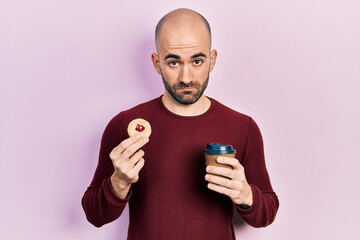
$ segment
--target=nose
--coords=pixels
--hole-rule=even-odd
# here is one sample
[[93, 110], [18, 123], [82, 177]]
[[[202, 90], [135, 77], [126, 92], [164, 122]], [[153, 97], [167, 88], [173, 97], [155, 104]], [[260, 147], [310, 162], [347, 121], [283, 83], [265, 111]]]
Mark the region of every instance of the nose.
[[179, 77], [180, 82], [181, 82], [185, 84], [190, 84], [188, 83], [192, 82], [192, 78], [191, 69], [187, 64], [184, 64], [181, 70], [180, 79]]

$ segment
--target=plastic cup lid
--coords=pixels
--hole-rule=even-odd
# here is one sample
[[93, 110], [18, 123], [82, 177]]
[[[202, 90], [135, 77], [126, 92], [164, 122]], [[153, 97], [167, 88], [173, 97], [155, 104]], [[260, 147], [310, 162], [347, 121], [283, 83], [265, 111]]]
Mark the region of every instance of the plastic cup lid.
[[206, 148], [204, 152], [205, 154], [212, 155], [227, 154], [231, 154], [236, 153], [235, 149], [233, 149], [232, 145], [228, 145], [217, 143], [209, 143]]

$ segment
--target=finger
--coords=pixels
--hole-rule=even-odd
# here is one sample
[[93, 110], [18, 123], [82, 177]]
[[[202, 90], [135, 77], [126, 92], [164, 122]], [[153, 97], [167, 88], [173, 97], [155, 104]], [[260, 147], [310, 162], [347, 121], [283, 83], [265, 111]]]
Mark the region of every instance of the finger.
[[127, 172], [125, 173], [132, 171], [132, 170], [136, 164], [144, 155], [144, 151], [140, 149], [140, 150], [136, 152], [136, 153], [132, 155], [130, 159], [123, 158], [121, 157], [118, 162], [122, 165], [121, 166], [122, 171]]
[[130, 167], [134, 167], [134, 166], [144, 155], [145, 154], [143, 150], [139, 149], [141, 150], [138, 151], [129, 159], [128, 164], [132, 166]]
[[217, 157], [217, 159], [216, 159], [218, 163], [222, 164], [226, 164], [231, 166], [235, 169], [240, 169], [242, 166], [239, 161], [235, 158], [223, 157]]
[[149, 141], [149, 138], [147, 137], [142, 137], [137, 141], [128, 146], [123, 152], [121, 158], [126, 159], [128, 159], [136, 152], [142, 147]]
[[145, 161], [142, 157], [136, 164], [133, 169], [132, 171], [133, 171], [138, 175], [140, 171], [144, 165]]
[[212, 166], [208, 166], [206, 169], [207, 173], [211, 173], [210, 174], [222, 176], [227, 178], [232, 179], [234, 178], [234, 170], [232, 169], [222, 167]]
[[230, 179], [215, 175], [210, 174], [206, 174], [205, 177], [206, 180], [210, 183], [211, 183], [228, 188], [233, 189], [235, 189], [235, 185], [233, 181], [230, 180]]
[[139, 172], [142, 168], [144, 165], [144, 160], [142, 157], [136, 164], [128, 173], [127, 175], [128, 177], [131, 181], [133, 183], [137, 182], [139, 178]]
[[208, 184], [208, 188], [216, 192], [229, 196], [231, 198], [232, 198], [236, 195], [236, 191], [230, 189], [225, 187], [210, 183]]
[[141, 135], [139, 134], [137, 135], [135, 135], [124, 140], [117, 146], [112, 150], [111, 154], [117, 156], [115, 155], [119, 155], [132, 144], [140, 140], [141, 139]]

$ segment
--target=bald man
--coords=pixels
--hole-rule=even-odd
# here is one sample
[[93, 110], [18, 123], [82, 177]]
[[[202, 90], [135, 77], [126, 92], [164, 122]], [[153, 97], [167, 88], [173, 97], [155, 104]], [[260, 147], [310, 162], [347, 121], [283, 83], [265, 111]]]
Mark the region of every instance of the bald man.
[[[206, 19], [198, 13], [189, 9], [177, 9], [165, 15], [158, 23], [155, 33], [157, 53], [151, 55], [152, 62], [157, 72], [161, 75], [165, 89], [162, 96], [121, 112], [112, 119], [107, 126], [102, 137], [98, 165], [92, 181], [81, 201], [88, 220], [98, 227], [117, 219], [122, 213], [125, 207], [129, 202], [130, 219], [128, 231], [128, 239], [235, 239], [232, 221], [233, 209], [234, 205], [242, 218], [250, 225], [256, 227], [265, 227], [273, 222], [279, 205], [278, 199], [272, 188], [265, 163], [263, 144], [260, 130], [252, 118], [229, 108], [214, 99], [203, 95], [209, 81], [209, 75], [216, 63], [217, 51], [211, 49], [211, 29]], [[227, 157], [218, 157], [216, 162], [232, 166], [228, 168], [204, 165], [204, 149], [211, 141], [232, 145], [236, 150], [235, 158]], [[129, 136], [126, 130], [130, 122], [138, 118], [146, 119], [151, 125], [152, 130], [151, 139], [140, 135]]]

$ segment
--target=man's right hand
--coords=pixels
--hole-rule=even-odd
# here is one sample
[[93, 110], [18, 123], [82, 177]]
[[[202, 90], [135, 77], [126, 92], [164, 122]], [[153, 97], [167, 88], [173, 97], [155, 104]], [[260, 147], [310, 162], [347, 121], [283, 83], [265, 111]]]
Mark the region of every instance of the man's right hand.
[[144, 165], [144, 151], [139, 149], [143, 146], [149, 141], [149, 137], [141, 137], [140, 135], [136, 135], [122, 141], [119, 145], [112, 150], [109, 156], [111, 160], [114, 167], [114, 172], [110, 178], [112, 186], [115, 192], [120, 198], [125, 199], [127, 195], [132, 184], [138, 181], [139, 177], [139, 172]]

